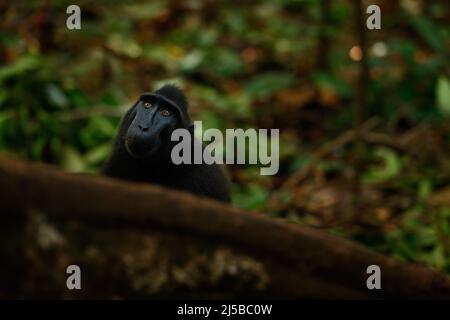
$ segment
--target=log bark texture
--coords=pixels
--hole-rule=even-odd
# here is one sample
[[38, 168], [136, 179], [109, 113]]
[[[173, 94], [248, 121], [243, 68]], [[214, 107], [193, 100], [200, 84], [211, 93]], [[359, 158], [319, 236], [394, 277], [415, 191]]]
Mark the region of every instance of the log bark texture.
[[[421, 265], [406, 263], [372, 251], [361, 245], [329, 234], [322, 231], [272, 218], [262, 214], [246, 212], [221, 203], [153, 185], [132, 183], [96, 176], [69, 174], [47, 165], [31, 163], [0, 156], [0, 211], [7, 221], [12, 213], [20, 211], [38, 210], [46, 213], [50, 219], [62, 220], [73, 219], [89, 224], [104, 224], [113, 223], [127, 225], [140, 230], [145, 229], [183, 235], [212, 244], [224, 244], [259, 260], [265, 265], [270, 279], [265, 296], [290, 298], [450, 298], [450, 281], [449, 277]], [[382, 275], [382, 290], [367, 290], [366, 283], [368, 276], [366, 270], [369, 265], [379, 265]]]

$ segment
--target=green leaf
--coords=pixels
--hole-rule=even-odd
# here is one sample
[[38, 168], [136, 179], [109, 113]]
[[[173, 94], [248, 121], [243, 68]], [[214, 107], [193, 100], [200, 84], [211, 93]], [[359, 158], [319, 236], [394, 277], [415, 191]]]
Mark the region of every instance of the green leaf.
[[450, 83], [448, 79], [443, 75], [438, 78], [436, 86], [436, 97], [437, 105], [439, 109], [444, 115], [449, 116], [450, 114]]
[[217, 50], [212, 51], [209, 55], [202, 63], [202, 67], [212, 73], [216, 75], [223, 76], [232, 76], [240, 74], [245, 70], [245, 66], [240, 57], [236, 52], [230, 50], [226, 50], [222, 48], [218, 48]]
[[325, 87], [329, 87], [335, 90], [340, 95], [344, 97], [346, 97], [350, 96], [352, 92], [352, 88], [345, 82], [341, 79], [339, 78], [335, 75], [328, 73], [316, 73], [313, 77], [314, 81], [316, 85], [322, 88]]
[[440, 36], [438, 29], [433, 23], [432, 21], [424, 17], [414, 16], [412, 19], [412, 25], [426, 42], [430, 47], [439, 52], [443, 50], [443, 45], [445, 42]]
[[381, 147], [375, 150], [375, 156], [382, 161], [383, 165], [371, 168], [362, 178], [365, 183], [376, 183], [380, 182], [385, 181], [395, 176], [400, 173], [402, 166], [402, 162], [400, 158], [397, 153], [393, 150], [385, 147]]
[[21, 58], [16, 62], [12, 64], [0, 68], [0, 81], [2, 81], [13, 76], [27, 73], [28, 71], [33, 70], [39, 67], [40, 65], [40, 61], [37, 57], [31, 56], [26, 56], [22, 58]]
[[232, 188], [233, 202], [239, 207], [244, 209], [251, 210], [261, 209], [264, 207], [268, 197], [268, 193], [267, 189], [261, 187], [255, 184], [250, 184], [244, 188], [233, 185]]
[[69, 172], [83, 172], [85, 169], [85, 163], [81, 154], [76, 149], [71, 146], [64, 146], [62, 150], [61, 151], [61, 157], [60, 164], [63, 169]]
[[[155, 1], [153, 2], [138, 4], [127, 4], [122, 7], [119, 6], [118, 8], [120, 11], [120, 15], [125, 16], [131, 19], [140, 20], [145, 20], [150, 21], [155, 18], [163, 14], [167, 10], [164, 5], [164, 2]], [[125, 20], [127, 19], [122, 19]]]
[[31, 151], [33, 160], [34, 159], [40, 159], [42, 153], [46, 143], [47, 143], [47, 137], [38, 137], [34, 142], [32, 146], [32, 150]]
[[60, 108], [63, 108], [67, 106], [69, 102], [65, 94], [61, 88], [55, 84], [50, 84], [46, 86], [46, 92], [48, 96], [49, 101], [50, 101], [56, 106]]
[[432, 182], [428, 179], [423, 179], [419, 182], [417, 194], [420, 199], [425, 199], [432, 193], [433, 185], [432, 187]]
[[277, 92], [290, 87], [295, 83], [295, 78], [292, 73], [284, 72], [271, 72], [256, 76], [246, 87], [246, 93], [252, 97], [267, 97]]
[[98, 164], [104, 161], [108, 156], [111, 153], [112, 145], [109, 143], [101, 145], [100, 145], [92, 149], [85, 155], [84, 159], [87, 163], [92, 164]]

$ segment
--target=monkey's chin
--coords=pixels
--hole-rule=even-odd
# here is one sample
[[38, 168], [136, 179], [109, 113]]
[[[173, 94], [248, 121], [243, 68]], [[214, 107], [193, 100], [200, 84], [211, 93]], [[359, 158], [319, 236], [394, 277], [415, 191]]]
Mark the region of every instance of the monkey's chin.
[[130, 156], [136, 159], [146, 159], [152, 157], [157, 151], [159, 147], [159, 144], [156, 144], [149, 148], [147, 148], [140, 150], [134, 150], [133, 146], [129, 144], [131, 143], [127, 140], [125, 142], [125, 147], [127, 151]]

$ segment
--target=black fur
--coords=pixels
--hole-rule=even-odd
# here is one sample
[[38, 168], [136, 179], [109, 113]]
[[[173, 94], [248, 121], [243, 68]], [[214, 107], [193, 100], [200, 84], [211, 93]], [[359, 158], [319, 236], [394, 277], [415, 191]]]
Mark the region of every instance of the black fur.
[[[137, 102], [125, 115], [120, 125], [113, 152], [111, 156], [102, 169], [102, 174], [128, 180], [152, 183], [180, 190], [184, 190], [198, 195], [212, 198], [226, 202], [230, 202], [230, 195], [228, 182], [220, 166], [216, 164], [209, 165], [205, 164], [186, 164], [176, 165], [172, 163], [170, 155], [173, 146], [177, 143], [170, 140], [171, 134], [176, 128], [184, 128], [190, 131], [192, 141], [200, 142], [194, 138], [190, 119], [187, 113], [188, 106], [184, 94], [176, 87], [172, 85], [167, 85], [154, 92], [143, 94]], [[161, 109], [166, 109], [170, 111], [171, 116], [161, 116]], [[146, 101], [151, 103], [151, 107], [144, 107]]]

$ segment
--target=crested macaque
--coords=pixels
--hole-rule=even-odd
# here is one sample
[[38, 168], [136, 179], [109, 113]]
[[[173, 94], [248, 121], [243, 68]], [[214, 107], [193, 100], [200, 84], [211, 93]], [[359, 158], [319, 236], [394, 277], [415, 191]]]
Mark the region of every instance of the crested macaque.
[[141, 182], [146, 182], [184, 191], [225, 202], [231, 202], [228, 182], [221, 167], [217, 164], [174, 164], [171, 159], [171, 151], [176, 142], [171, 140], [172, 132], [180, 127], [189, 130], [192, 137], [192, 143], [200, 143], [194, 136], [192, 123], [187, 112], [188, 106], [186, 98], [180, 89], [172, 85], [166, 85], [156, 91], [142, 94], [138, 101], [131, 107], [122, 119], [115, 142], [112, 154], [103, 167], [102, 174], [122, 179]]

